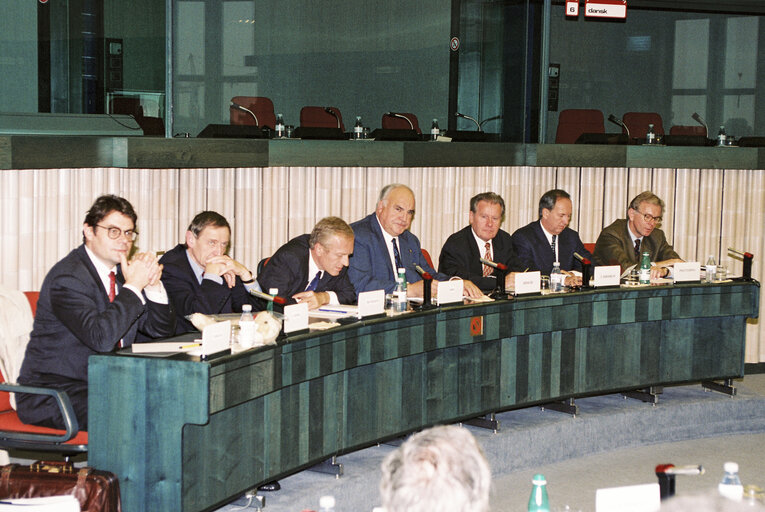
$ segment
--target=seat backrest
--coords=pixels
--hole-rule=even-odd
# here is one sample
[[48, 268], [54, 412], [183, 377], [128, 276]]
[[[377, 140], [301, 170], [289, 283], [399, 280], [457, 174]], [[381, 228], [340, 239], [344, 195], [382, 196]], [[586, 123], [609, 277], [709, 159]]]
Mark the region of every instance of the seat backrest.
[[109, 113], [116, 114], [132, 115], [137, 119], [143, 117], [143, 107], [142, 109], [140, 98], [131, 96], [116, 96], [111, 98], [109, 106]]
[[[345, 133], [345, 128], [342, 119], [341, 111], [336, 107], [305, 106], [301, 109], [300, 116], [300, 127], [330, 128], [337, 128], [339, 122], [341, 131]], [[326, 108], [330, 109], [336, 114], [337, 118], [325, 110]]]
[[603, 114], [600, 110], [592, 109], [567, 109], [560, 112], [555, 142], [558, 144], [573, 144], [584, 133], [605, 133], [604, 120]]
[[583, 243], [584, 248], [591, 254], [593, 254], [595, 249], [595, 243]]
[[682, 135], [703, 136], [707, 136], [706, 127], [699, 125], [673, 125], [670, 129], [670, 135]]
[[432, 259], [429, 253], [426, 249], [422, 248], [421, 247], [421, 251], [423, 256], [425, 260], [431, 268], [435, 269]]
[[641, 139], [645, 138], [649, 124], [653, 124], [655, 134], [660, 135], [664, 135], [664, 131], [662, 119], [658, 113], [652, 112], [629, 112], [624, 114], [622, 120], [629, 130], [630, 137]]
[[[0, 286], [0, 378], [2, 382], [15, 382], [19, 373], [33, 323], [33, 316], [36, 306], [39, 292], [21, 292], [17, 290]], [[10, 394], [6, 392], [0, 392], [0, 410], [7, 410], [11, 407]]]
[[422, 133], [418, 123], [418, 119], [416, 115], [412, 113], [403, 113], [397, 112], [393, 114], [406, 117], [412, 123], [412, 127], [406, 120], [387, 113], [382, 115], [381, 125], [382, 129], [413, 130], [420, 134]]
[[[273, 130], [275, 127], [275, 121], [276, 117], [272, 100], [267, 97], [234, 96], [231, 101], [248, 109], [254, 113], [257, 118], [260, 127], [266, 126]], [[230, 108], [230, 124], [235, 125], [256, 125], [255, 121], [249, 113]]]

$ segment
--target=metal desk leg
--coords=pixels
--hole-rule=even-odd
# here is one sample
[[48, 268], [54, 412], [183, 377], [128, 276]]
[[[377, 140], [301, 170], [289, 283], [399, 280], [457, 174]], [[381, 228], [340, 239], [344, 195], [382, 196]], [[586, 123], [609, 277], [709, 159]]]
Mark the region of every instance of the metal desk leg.
[[336, 478], [340, 478], [343, 474], [343, 467], [342, 463], [337, 462], [336, 456], [332, 456], [331, 458], [309, 468], [307, 470], [328, 474], [333, 474]]

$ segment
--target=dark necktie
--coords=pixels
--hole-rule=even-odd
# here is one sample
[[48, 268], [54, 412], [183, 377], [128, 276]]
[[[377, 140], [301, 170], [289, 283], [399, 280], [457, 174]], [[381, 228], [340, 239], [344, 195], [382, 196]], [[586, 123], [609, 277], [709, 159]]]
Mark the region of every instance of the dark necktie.
[[[485, 242], [485, 252], [483, 258], [486, 260], [492, 261], [491, 246], [490, 242]], [[486, 277], [492, 274], [493, 268], [488, 265], [484, 264], [482, 271], [483, 277]]]
[[638, 261], [640, 261], [640, 251], [641, 239], [636, 239], [635, 241], [635, 245], [634, 249], [635, 255]]
[[398, 274], [397, 273], [399, 268], [404, 268], [403, 265], [397, 243], [396, 238], [392, 238], [391, 242], [392, 242], [394, 258], [396, 267], [394, 271], [394, 275]]
[[109, 279], [110, 283], [109, 288], [109, 293], [108, 297], [110, 302], [113, 302], [116, 296], [116, 275], [113, 271], [109, 273]]
[[551, 247], [554, 259], [554, 261], [559, 261], [557, 260], [556, 245], [557, 235], [552, 235], [552, 238]]
[[321, 273], [321, 271], [318, 271], [312, 280], [308, 285], [305, 290], [306, 291], [315, 291], [318, 285], [320, 279]]

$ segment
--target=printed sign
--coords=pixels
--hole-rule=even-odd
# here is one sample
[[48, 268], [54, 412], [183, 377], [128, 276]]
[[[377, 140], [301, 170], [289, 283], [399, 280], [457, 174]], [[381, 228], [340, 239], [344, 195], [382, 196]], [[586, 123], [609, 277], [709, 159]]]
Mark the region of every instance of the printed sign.
[[586, 17], [613, 18], [626, 19], [627, 5], [626, 0], [586, 0], [584, 11]]

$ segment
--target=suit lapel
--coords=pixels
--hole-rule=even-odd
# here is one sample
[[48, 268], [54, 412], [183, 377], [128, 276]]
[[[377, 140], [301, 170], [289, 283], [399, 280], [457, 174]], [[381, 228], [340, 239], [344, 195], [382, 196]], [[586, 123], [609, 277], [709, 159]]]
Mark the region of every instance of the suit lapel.
[[[108, 294], [95, 267], [89, 257], [83, 243], [78, 250], [78, 257], [80, 258], [82, 265], [86, 268], [92, 279], [92, 283], [95, 288], [101, 292], [98, 295], [102, 308], [105, 308], [109, 301]], [[118, 277], [120, 274], [118, 266]]]
[[[537, 243], [539, 248], [539, 257], [540, 269], [552, 268], [554, 261], [554, 257], [551, 246], [538, 220], [533, 225], [534, 232], [537, 239]], [[562, 252], [559, 246], [559, 254]], [[560, 237], [557, 238], [556, 242], [558, 242]]]
[[[371, 227], [371, 231], [373, 234], [373, 239], [377, 246], [378, 257], [383, 258], [386, 263], [385, 268], [387, 267], [388, 279], [395, 280], [395, 278], [389, 256], [386, 240], [383, 234], [375, 213], [370, 215], [369, 220]], [[373, 262], [375, 258], [373, 254], [372, 258]], [[399, 245], [401, 240], [399, 236]], [[399, 250], [401, 251], [400, 245]]]

